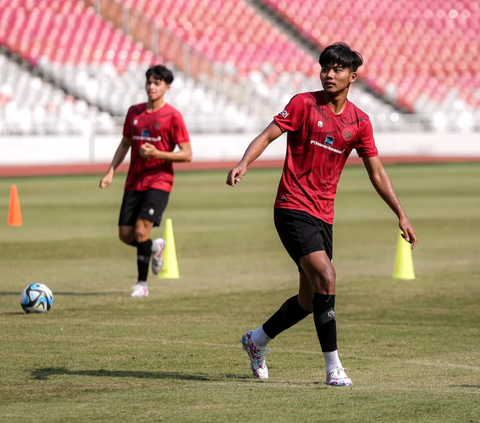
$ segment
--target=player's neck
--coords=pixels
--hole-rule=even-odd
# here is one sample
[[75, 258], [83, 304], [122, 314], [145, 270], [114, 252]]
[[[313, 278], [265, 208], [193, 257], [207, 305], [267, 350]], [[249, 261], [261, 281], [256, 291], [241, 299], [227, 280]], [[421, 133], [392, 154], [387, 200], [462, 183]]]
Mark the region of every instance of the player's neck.
[[323, 93], [326, 104], [332, 111], [334, 114], [338, 115], [342, 113], [345, 109], [347, 103], [347, 99], [348, 89], [339, 93], [333, 95], [325, 92], [325, 90]]
[[164, 100], [163, 96], [160, 98], [155, 100], [151, 100], [149, 99], [147, 103], [147, 112], [151, 113], [156, 111], [160, 109], [166, 105], [166, 103]]

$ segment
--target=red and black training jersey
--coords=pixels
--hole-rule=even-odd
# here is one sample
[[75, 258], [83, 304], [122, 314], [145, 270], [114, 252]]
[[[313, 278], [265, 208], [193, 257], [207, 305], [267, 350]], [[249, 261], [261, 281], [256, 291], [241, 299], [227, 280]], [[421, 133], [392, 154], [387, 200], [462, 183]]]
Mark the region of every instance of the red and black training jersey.
[[131, 106], [127, 114], [124, 125], [123, 136], [131, 139], [131, 160], [125, 187], [125, 191], [145, 191], [149, 189], [157, 189], [170, 192], [174, 181], [173, 163], [155, 158], [142, 158], [139, 153], [141, 145], [147, 142], [154, 145], [158, 150], [170, 152], [179, 144], [189, 142], [189, 135], [180, 112], [168, 104], [153, 112], [147, 112], [147, 103]]
[[351, 150], [355, 149], [360, 157], [373, 157], [378, 155], [373, 136], [373, 130], [369, 117], [352, 103], [348, 101], [344, 110], [341, 114], [336, 115], [324, 101], [323, 91], [300, 93], [293, 97], [283, 111], [273, 118], [283, 132], [288, 132], [286, 157], [274, 207], [304, 211], [332, 225], [334, 218], [334, 201], [340, 176]]

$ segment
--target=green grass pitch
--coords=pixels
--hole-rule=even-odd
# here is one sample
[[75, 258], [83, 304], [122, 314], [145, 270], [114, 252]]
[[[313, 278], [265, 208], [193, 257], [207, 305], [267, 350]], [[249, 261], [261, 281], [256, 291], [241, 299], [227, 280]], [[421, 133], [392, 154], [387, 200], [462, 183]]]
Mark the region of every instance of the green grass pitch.
[[[337, 318], [340, 357], [355, 385], [351, 389], [324, 386], [324, 363], [311, 317], [274, 339], [267, 360], [271, 379], [259, 382], [250, 375], [248, 360], [238, 341], [244, 332], [257, 327], [297, 290], [297, 270], [281, 245], [273, 225], [273, 203], [281, 170], [251, 170], [235, 189], [225, 185], [226, 172], [178, 173], [165, 217], [172, 218], [181, 279], [160, 280], [150, 275], [150, 298], [130, 299], [130, 289], [136, 278], [135, 250], [121, 244], [117, 237], [117, 220], [125, 176], [117, 175], [112, 186], [105, 190], [97, 189], [99, 176], [84, 176], [1, 179], [0, 188], [0, 422], [48, 421], [167, 422], [420, 422], [478, 423], [480, 414], [480, 165], [395, 165], [386, 168], [420, 239], [414, 254], [415, 281], [392, 280], [398, 229], [396, 218], [373, 190], [363, 167], [346, 167], [339, 185], [334, 232], [335, 264], [337, 272]], [[18, 300], [23, 288], [34, 281], [47, 284], [56, 296], [52, 311], [42, 315], [24, 315]], [[24, 223], [20, 228], [7, 226], [9, 191], [13, 183], [18, 187]], [[162, 235], [163, 227], [155, 229], [154, 237]]]

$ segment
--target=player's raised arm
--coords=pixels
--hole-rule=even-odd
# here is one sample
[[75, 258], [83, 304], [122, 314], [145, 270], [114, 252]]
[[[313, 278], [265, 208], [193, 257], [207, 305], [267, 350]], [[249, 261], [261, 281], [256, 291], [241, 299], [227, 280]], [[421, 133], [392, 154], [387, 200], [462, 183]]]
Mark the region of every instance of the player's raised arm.
[[363, 161], [372, 183], [378, 193], [394, 212], [399, 219], [399, 226], [403, 233], [405, 240], [412, 244], [412, 249], [414, 249], [417, 243], [417, 238], [414, 229], [400, 203], [390, 179], [381, 162], [378, 156], [376, 157], [364, 157]]
[[111, 184], [115, 170], [123, 161], [131, 146], [132, 139], [124, 136], [117, 149], [111, 164], [105, 175], [101, 178], [100, 185], [99, 183], [100, 188], [106, 188]]
[[262, 154], [269, 144], [280, 136], [282, 132], [278, 125], [274, 122], [271, 122], [267, 128], [250, 143], [241, 160], [236, 166], [229, 171], [226, 183], [231, 186], [233, 186], [243, 178], [247, 171], [247, 167]]

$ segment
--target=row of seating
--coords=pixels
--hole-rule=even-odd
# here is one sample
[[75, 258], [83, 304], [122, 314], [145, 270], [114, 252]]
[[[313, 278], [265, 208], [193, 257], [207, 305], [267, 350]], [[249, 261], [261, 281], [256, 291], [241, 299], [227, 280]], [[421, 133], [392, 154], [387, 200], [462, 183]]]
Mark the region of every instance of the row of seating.
[[[450, 11], [441, 17], [440, 11], [453, 7], [447, 0], [439, 0], [438, 6], [427, 8], [427, 0], [419, 0], [420, 8], [410, 7], [411, 2], [403, 0], [397, 2], [355, 1], [291, 0], [287, 1], [265, 0], [267, 5], [275, 10], [305, 37], [318, 44], [319, 49], [333, 41], [344, 39], [365, 56], [365, 65], [360, 71], [362, 82], [391, 102], [420, 113], [436, 111], [443, 112], [472, 113], [480, 98], [479, 72], [474, 72], [480, 62], [474, 59], [479, 46], [478, 38], [470, 27], [461, 27], [466, 22], [478, 22], [478, 12], [464, 4], [455, 18]], [[164, 28], [183, 41], [184, 45], [208, 58], [219, 71], [213, 76], [198, 74], [195, 80], [177, 70], [175, 62], [168, 64], [175, 70], [176, 78], [169, 96], [173, 104], [178, 106], [197, 131], [205, 130], [205, 122], [213, 123], [218, 118], [217, 128], [225, 126], [230, 130], [239, 131], [246, 120], [260, 114], [262, 124], [280, 110], [296, 92], [320, 89], [317, 58], [311, 56], [248, 3], [242, 0], [118, 0], [115, 4], [152, 18], [160, 28]], [[143, 84], [145, 70], [152, 63], [164, 63], [166, 59], [146, 49], [143, 44], [107, 22], [90, 7], [76, 0], [0, 0], [0, 44], [37, 66], [43, 75], [55, 81], [69, 94], [114, 116], [123, 117], [129, 105], [144, 100]], [[361, 84], [355, 84], [349, 97], [381, 125], [385, 122], [398, 127], [398, 122], [407, 121], [385, 102], [363, 89]], [[257, 104], [256, 98], [268, 98], [270, 107], [257, 108], [236, 104], [228, 97], [215, 90], [226, 73], [235, 74], [248, 91], [251, 104]], [[416, 38], [409, 39], [401, 28], [411, 28], [411, 22], [419, 26], [433, 47], [442, 42], [446, 47], [436, 51], [423, 39], [419, 39], [417, 28], [410, 31]], [[451, 28], [457, 41], [471, 40], [456, 51], [444, 32]], [[23, 92], [24, 83], [13, 82], [8, 85], [17, 93]], [[0, 104], [11, 102], [11, 96], [0, 95]], [[103, 10], [113, 3], [101, 0]], [[433, 40], [436, 33], [441, 35], [439, 41]], [[378, 10], [385, 15], [385, 20], [380, 19]], [[209, 82], [210, 88], [198, 81]]]
[[76, 99], [62, 90], [33, 73], [27, 68], [3, 54], [0, 54], [0, 134], [26, 134], [37, 133], [41, 134], [56, 133], [83, 133], [91, 131], [98, 133], [110, 133], [115, 131], [116, 123], [110, 114], [100, 111], [97, 107], [91, 106], [85, 101]]
[[[480, 107], [480, 63], [478, 56], [480, 49], [480, 2], [464, 0], [418, 0], [414, 2], [410, 0], [380, 1], [369, 0], [263, 0], [305, 37], [322, 48], [334, 41], [345, 41], [364, 55], [365, 65], [360, 74], [371, 88], [383, 95], [389, 91], [388, 86], [394, 86], [394, 90], [390, 89], [390, 97], [398, 104], [416, 112], [425, 112], [425, 102], [435, 109], [448, 109], [452, 95], [464, 104], [465, 109], [475, 109]], [[424, 96], [430, 101], [423, 101]]]

